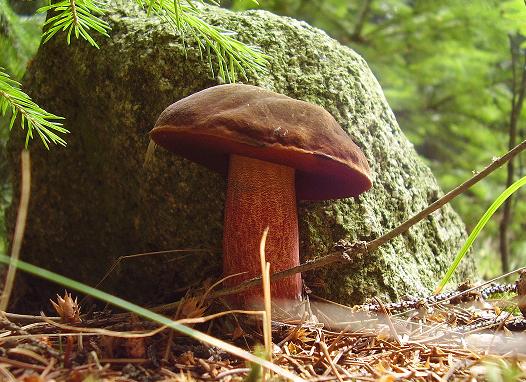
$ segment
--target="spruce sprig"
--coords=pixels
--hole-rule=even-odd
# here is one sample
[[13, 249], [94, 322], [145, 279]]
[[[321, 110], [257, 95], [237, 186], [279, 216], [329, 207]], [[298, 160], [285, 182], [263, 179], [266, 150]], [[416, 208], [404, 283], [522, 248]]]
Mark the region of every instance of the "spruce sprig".
[[[154, 14], [167, 22], [183, 37], [187, 34], [191, 35], [198, 46], [201, 56], [206, 55], [211, 70], [214, 75], [212, 57], [215, 56], [219, 75], [227, 82], [235, 82], [240, 74], [246, 78], [246, 70], [265, 71], [268, 57], [256, 47], [247, 45], [234, 38], [234, 32], [209, 24], [200, 17], [201, 11], [195, 2], [205, 4], [205, 0], [137, 0], [133, 0], [147, 11], [148, 15]], [[41, 108], [25, 93], [20, 88], [20, 84], [11, 78], [0, 67], [0, 114], [5, 115], [10, 108], [12, 115], [9, 128], [11, 130], [17, 116], [21, 114], [21, 128], [27, 129], [26, 148], [35, 130], [47, 149], [50, 143], [66, 145], [65, 140], [56, 133], [69, 133], [58, 121], [63, 118], [50, 113]], [[95, 32], [109, 38], [110, 25], [99, 17], [104, 15], [104, 9], [97, 0], [65, 0], [39, 8], [39, 13], [52, 11], [57, 14], [45, 21], [45, 31], [42, 36], [44, 44], [61, 31], [67, 32], [66, 39], [69, 45], [72, 37], [86, 39], [93, 47], [100, 48], [90, 33]], [[219, 5], [219, 1], [207, 0], [212, 4]], [[251, 0], [257, 4], [257, 0]]]
[[67, 31], [67, 43], [71, 44], [71, 37], [73, 33], [77, 39], [81, 36], [93, 46], [99, 49], [99, 47], [88, 31], [93, 30], [109, 38], [108, 31], [111, 29], [108, 23], [98, 17], [104, 14], [103, 9], [99, 7], [96, 1], [90, 0], [65, 0], [39, 8], [37, 12], [41, 13], [51, 11], [58, 13], [54, 16], [49, 18], [44, 24], [44, 28], [48, 28], [43, 34], [42, 38], [44, 43], [48, 41], [60, 31]]
[[[234, 38], [234, 32], [209, 24], [200, 17], [201, 10], [192, 0], [135, 0], [149, 15], [154, 14], [161, 18], [174, 28], [183, 38], [187, 33], [191, 35], [197, 44], [201, 55], [206, 54], [210, 69], [213, 74], [212, 56], [215, 56], [219, 74], [226, 82], [235, 82], [240, 74], [246, 78], [246, 70], [262, 71], [266, 68], [268, 56], [262, 53], [258, 47], [246, 45]], [[208, 0], [215, 5], [219, 5], [218, 1]], [[205, 4], [204, 0], [198, 0], [200, 4]], [[257, 4], [257, 0], [252, 1]]]
[[11, 113], [9, 128], [11, 130], [19, 114], [22, 129], [27, 129], [25, 144], [27, 148], [29, 140], [33, 138], [33, 132], [37, 133], [46, 148], [49, 149], [50, 143], [66, 146], [66, 141], [56, 133], [68, 133], [69, 131], [63, 127], [59, 120], [64, 118], [55, 115], [46, 111], [33, 102], [29, 96], [20, 89], [20, 83], [14, 80], [0, 68], [0, 114], [5, 116], [9, 109]]

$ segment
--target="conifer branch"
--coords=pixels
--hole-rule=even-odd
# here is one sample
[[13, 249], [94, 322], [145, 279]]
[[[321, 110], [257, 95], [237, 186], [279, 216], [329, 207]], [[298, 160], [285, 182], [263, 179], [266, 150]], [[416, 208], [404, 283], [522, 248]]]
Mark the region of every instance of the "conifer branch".
[[108, 23], [97, 17], [104, 14], [103, 10], [99, 7], [96, 1], [92, 0], [66, 0], [42, 7], [38, 11], [39, 13], [51, 11], [58, 14], [46, 20], [44, 27], [48, 29], [44, 32], [43, 36], [44, 43], [48, 41], [60, 31], [67, 31], [67, 43], [71, 44], [71, 35], [74, 34], [76, 38], [82, 37], [94, 47], [99, 48], [99, 46], [91, 36], [89, 31], [93, 30], [104, 36], [109, 37], [108, 32], [111, 29]]
[[65, 140], [56, 133], [69, 133], [58, 120], [63, 118], [46, 111], [33, 102], [29, 96], [20, 89], [20, 83], [12, 79], [0, 67], [0, 114], [5, 116], [8, 111], [12, 112], [9, 127], [10, 131], [11, 130], [19, 114], [22, 129], [27, 129], [25, 144], [27, 148], [29, 140], [33, 138], [33, 132], [37, 133], [46, 148], [49, 148], [50, 143], [66, 146]]
[[[139, 0], [135, 0], [149, 15], [153, 13], [173, 27], [183, 38], [188, 33], [193, 37], [201, 53], [206, 55], [212, 72], [213, 68], [211, 57], [215, 56], [220, 76], [227, 82], [235, 82], [240, 75], [246, 78], [246, 70], [263, 71], [266, 67], [268, 57], [256, 47], [247, 45], [235, 39], [234, 32], [211, 25], [200, 17], [201, 10], [190, 0]], [[214, 5], [218, 5], [218, 2], [211, 0]], [[199, 0], [199, 3], [204, 4], [204, 0]]]
[[[148, 15], [156, 15], [173, 27], [175, 31], [183, 37], [188, 34], [194, 39], [202, 55], [207, 57], [210, 67], [213, 73], [212, 57], [215, 57], [218, 69], [218, 74], [227, 82], [235, 82], [240, 75], [246, 78], [246, 70], [262, 71], [266, 69], [267, 57], [256, 47], [244, 44], [234, 38], [234, 32], [211, 25], [202, 19], [200, 9], [192, 0], [134, 0], [137, 4], [147, 11]], [[46, 20], [45, 27], [49, 28], [43, 34], [44, 44], [61, 31], [67, 31], [67, 41], [70, 45], [72, 33], [77, 38], [81, 37], [88, 41], [92, 46], [100, 48], [90, 33], [91, 29], [109, 38], [110, 25], [98, 17], [104, 14], [104, 11], [96, 0], [64, 0], [41, 8], [37, 12], [46, 12], [51, 11], [58, 14]], [[215, 0], [209, 0], [213, 5], [220, 5]], [[205, 0], [196, 0], [203, 5]], [[252, 0], [256, 5], [258, 1]]]
[[[209, 24], [200, 18], [200, 9], [190, 0], [135, 0], [149, 15], [153, 13], [168, 22], [183, 38], [186, 32], [194, 38], [202, 55], [206, 54], [212, 73], [213, 69], [211, 56], [215, 56], [219, 75], [227, 82], [235, 82], [240, 74], [246, 77], [246, 70], [263, 71], [266, 67], [267, 57], [256, 47], [246, 45], [234, 38], [232, 32]], [[48, 18], [44, 25], [45, 31], [42, 36], [44, 44], [60, 32], [67, 32], [66, 39], [70, 45], [72, 35], [76, 38], [83, 38], [94, 47], [100, 48], [91, 34], [93, 31], [107, 37], [112, 27], [98, 16], [104, 15], [104, 11], [96, 0], [65, 0], [39, 8], [38, 13], [52, 12], [57, 14]], [[0, 67], [0, 114], [4, 115], [9, 108], [13, 112], [9, 127], [11, 130], [17, 116], [21, 114], [21, 125], [24, 130], [27, 126], [26, 147], [35, 130], [47, 149], [50, 143], [66, 145], [65, 140], [55, 133], [68, 133], [58, 121], [61, 117], [48, 113], [31, 100], [29, 96], [20, 89], [20, 84], [12, 79]], [[219, 5], [216, 1], [210, 0], [215, 5]], [[197, 0], [203, 4], [203, 0]]]

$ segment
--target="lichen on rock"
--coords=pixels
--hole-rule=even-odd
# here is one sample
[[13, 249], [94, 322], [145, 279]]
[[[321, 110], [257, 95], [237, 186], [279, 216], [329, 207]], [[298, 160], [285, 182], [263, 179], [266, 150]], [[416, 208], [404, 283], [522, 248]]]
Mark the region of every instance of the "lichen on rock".
[[[123, 260], [101, 287], [134, 301], [151, 303], [173, 299], [186, 287], [198, 285], [208, 278], [219, 278], [221, 274], [221, 243], [225, 181], [217, 174], [159, 149], [148, 166], [143, 166], [149, 132], [161, 111], [170, 104], [201, 89], [221, 83], [222, 79], [213, 76], [192, 40], [185, 41], [157, 17], [148, 17], [131, 2], [111, 1], [106, 18], [112, 28], [112, 39], [99, 39], [100, 51], [79, 40], [67, 48], [62, 38], [56, 38], [43, 45], [29, 68], [25, 83], [27, 90], [47, 110], [65, 117], [65, 127], [70, 130], [67, 148], [55, 148], [48, 152], [36, 145], [32, 146], [33, 178], [30, 211], [22, 255], [24, 259], [95, 286], [118, 257], [147, 252], [171, 250], [175, 252]], [[379, 85], [364, 60], [357, 54], [306, 23], [260, 11], [234, 12], [207, 6], [202, 12], [208, 22], [236, 32], [240, 40], [259, 47], [271, 57], [267, 73], [249, 73], [246, 82], [322, 106], [330, 112], [364, 152], [373, 171], [373, 189], [359, 197], [327, 202], [300, 202], [300, 247], [303, 261], [326, 255], [338, 240], [370, 240], [383, 234], [426, 206], [441, 194], [436, 180], [401, 131]], [[359, 303], [372, 296], [391, 301], [407, 294], [421, 295], [429, 292], [446, 269], [465, 237], [465, 227], [453, 210], [446, 206], [375, 252], [347, 265], [339, 265], [303, 275], [308, 287], [319, 295], [343, 303]], [[26, 295], [48, 297], [58, 287], [24, 276], [21, 283]], [[18, 152], [22, 146], [21, 135], [13, 135], [9, 146], [14, 185], [17, 185]], [[469, 262], [458, 275], [463, 279], [473, 268]], [[12, 207], [8, 219], [12, 230], [16, 210]]]

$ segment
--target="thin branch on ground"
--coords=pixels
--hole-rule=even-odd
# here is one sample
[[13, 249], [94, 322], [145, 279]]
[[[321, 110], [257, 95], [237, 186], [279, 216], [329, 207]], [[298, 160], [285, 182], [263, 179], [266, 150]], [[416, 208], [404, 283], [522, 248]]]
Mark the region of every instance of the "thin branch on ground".
[[[271, 279], [273, 281], [285, 278], [300, 272], [304, 272], [320, 268], [337, 263], [346, 263], [351, 262], [358, 256], [375, 251], [379, 247], [407, 230], [455, 198], [469, 189], [474, 185], [526, 149], [526, 139], [504, 155], [493, 159], [491, 163], [480, 172], [476, 172], [474, 176], [458, 186], [431, 204], [426, 208], [413, 216], [382, 236], [368, 242], [360, 242], [339, 244], [334, 252], [318, 259], [306, 262], [295, 267], [272, 274]], [[219, 297], [237, 293], [261, 283], [261, 277], [257, 277], [245, 281], [233, 287], [223, 289], [214, 293], [211, 297]], [[169, 307], [170, 304], [164, 307]]]

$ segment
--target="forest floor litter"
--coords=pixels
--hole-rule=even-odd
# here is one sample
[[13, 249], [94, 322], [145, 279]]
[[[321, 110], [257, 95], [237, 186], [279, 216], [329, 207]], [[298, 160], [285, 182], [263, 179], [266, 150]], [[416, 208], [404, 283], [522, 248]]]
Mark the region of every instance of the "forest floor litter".
[[[307, 381], [433, 381], [518, 380], [526, 377], [526, 321], [517, 310], [516, 284], [485, 284], [474, 288], [461, 285], [457, 291], [430, 297], [383, 304], [375, 299], [364, 305], [347, 307], [313, 296], [301, 306], [301, 314], [274, 308], [272, 314], [272, 362]], [[148, 321], [129, 314], [105, 312], [82, 315], [74, 298], [67, 294], [53, 303], [60, 317], [52, 318], [6, 314], [0, 319], [0, 380], [29, 382], [168, 381], [252, 381], [285, 379], [235, 357], [220, 348], [209, 346]], [[264, 330], [261, 319], [241, 314], [218, 315], [193, 327], [263, 357]], [[218, 300], [206, 305], [199, 298], [187, 296], [172, 315], [176, 319], [201, 317], [210, 312], [225, 310]]]

